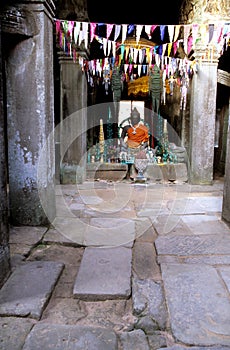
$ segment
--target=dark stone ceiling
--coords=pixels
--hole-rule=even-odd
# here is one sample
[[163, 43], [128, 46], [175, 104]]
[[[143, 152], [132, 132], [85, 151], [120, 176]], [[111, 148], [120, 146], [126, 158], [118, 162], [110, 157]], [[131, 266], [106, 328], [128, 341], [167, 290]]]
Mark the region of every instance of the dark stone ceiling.
[[109, 1], [102, 0], [98, 1], [92, 0], [88, 0], [88, 10], [89, 20], [92, 22], [100, 22], [120, 24], [159, 24], [163, 25], [172, 24], [179, 24], [179, 16], [181, 0], [175, 0], [153, 1], [146, 1], [145, 3], [139, 2], [128, 2], [123, 0]]

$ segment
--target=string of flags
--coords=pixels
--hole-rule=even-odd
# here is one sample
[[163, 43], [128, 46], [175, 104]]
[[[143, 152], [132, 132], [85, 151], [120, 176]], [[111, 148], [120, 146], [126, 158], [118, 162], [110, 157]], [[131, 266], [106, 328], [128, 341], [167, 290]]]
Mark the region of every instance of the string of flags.
[[[179, 49], [183, 50], [185, 57], [189, 57], [195, 45], [199, 42], [208, 48], [207, 55], [211, 61], [216, 51], [220, 56], [229, 44], [230, 36], [230, 23], [219, 22], [211, 24], [207, 24], [165, 25], [150, 25], [118, 24], [96, 23], [72, 21], [55, 19], [56, 35], [58, 45], [64, 52], [75, 60], [79, 55], [78, 50], [82, 46], [88, 51], [94, 42], [99, 43], [102, 57], [112, 57], [121, 61], [128, 57], [129, 63], [142, 64], [151, 64], [152, 56], [159, 55], [162, 60], [162, 56], [175, 57]], [[141, 44], [141, 39], [143, 36], [148, 40], [149, 44], [144, 48]], [[126, 41], [129, 37], [134, 38], [133, 47], [126, 45]], [[93, 57], [94, 60], [99, 57]]]
[[[125, 82], [129, 84], [142, 76], [145, 80], [145, 85], [150, 74], [151, 68], [156, 64], [161, 70], [163, 85], [164, 87], [163, 100], [164, 105], [166, 93], [173, 95], [173, 87], [176, 82], [181, 88], [181, 97], [180, 108], [184, 109], [186, 105], [187, 83], [188, 79], [193, 75], [197, 60], [193, 55], [195, 46], [200, 43], [202, 47], [206, 47], [205, 57], [199, 59], [208, 59], [211, 63], [216, 55], [221, 56], [230, 44], [230, 23], [218, 22], [213, 24], [157, 25], [112, 24], [83, 22], [55, 19], [56, 35], [56, 40], [59, 47], [67, 56], [71, 57], [81, 65], [83, 71], [87, 71], [88, 82], [91, 87], [95, 86], [95, 77], [98, 83], [104, 84], [106, 95], [113, 79], [113, 71], [119, 67], [119, 77], [121, 85]], [[87, 59], [80, 53], [85, 51], [90, 51], [89, 59]], [[96, 45], [97, 50], [92, 53], [92, 47]]]

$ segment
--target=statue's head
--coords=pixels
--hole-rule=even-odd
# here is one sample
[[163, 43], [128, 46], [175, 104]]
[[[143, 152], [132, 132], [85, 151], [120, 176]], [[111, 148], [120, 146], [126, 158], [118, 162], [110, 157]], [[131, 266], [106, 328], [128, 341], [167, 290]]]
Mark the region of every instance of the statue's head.
[[138, 111], [136, 107], [132, 110], [131, 115], [131, 121], [133, 125], [138, 124], [140, 121], [140, 113]]

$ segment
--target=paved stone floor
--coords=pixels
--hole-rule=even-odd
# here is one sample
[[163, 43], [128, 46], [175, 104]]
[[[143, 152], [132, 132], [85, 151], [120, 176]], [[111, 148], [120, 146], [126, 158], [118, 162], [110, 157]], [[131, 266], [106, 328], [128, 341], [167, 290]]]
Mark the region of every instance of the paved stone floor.
[[56, 205], [57, 211], [55, 219], [50, 227], [10, 227], [10, 241], [12, 273], [0, 291], [0, 350], [7, 350], [153, 350], [157, 349], [180, 350], [186, 349], [201, 350], [222, 350], [230, 349], [230, 229], [221, 219], [223, 188], [223, 179], [218, 179], [210, 186], [200, 186], [183, 183], [157, 183], [137, 184], [126, 181], [111, 182], [103, 181], [88, 182], [78, 185], [57, 185]]

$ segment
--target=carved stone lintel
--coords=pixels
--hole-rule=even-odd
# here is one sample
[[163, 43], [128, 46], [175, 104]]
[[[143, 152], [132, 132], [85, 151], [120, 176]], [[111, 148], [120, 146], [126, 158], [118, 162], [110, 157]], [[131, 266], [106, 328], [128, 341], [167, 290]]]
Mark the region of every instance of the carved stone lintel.
[[[23, 3], [18, 2], [15, 6], [11, 5], [3, 7], [0, 14], [0, 19], [2, 23], [2, 32], [4, 33], [21, 35], [27, 37], [31, 37], [38, 34], [40, 29], [37, 24], [36, 19], [36, 15], [34, 14], [34, 10], [38, 11], [37, 10], [37, 6], [39, 6], [39, 10], [43, 5], [43, 8], [46, 8], [46, 14], [50, 16], [53, 20], [55, 7], [53, 0], [24, 0]], [[36, 8], [33, 7], [36, 5]]]
[[34, 16], [32, 12], [28, 10], [22, 9], [18, 7], [14, 6], [15, 7], [6, 8], [1, 14], [2, 28], [2, 32], [12, 34], [17, 34], [22, 35], [27, 37], [31, 37], [37, 33], [37, 29], [36, 22]]

